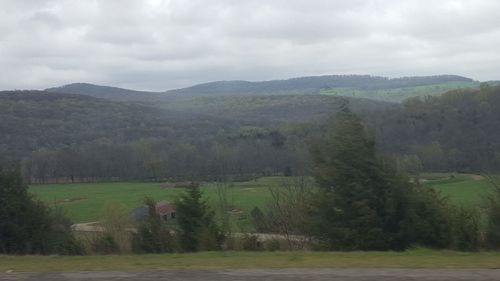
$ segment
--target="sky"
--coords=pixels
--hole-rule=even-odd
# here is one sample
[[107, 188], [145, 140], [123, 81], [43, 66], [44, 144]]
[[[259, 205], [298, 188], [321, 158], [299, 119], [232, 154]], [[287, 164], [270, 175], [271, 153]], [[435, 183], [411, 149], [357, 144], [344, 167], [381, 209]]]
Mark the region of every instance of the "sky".
[[0, 89], [40, 89], [77, 82], [84, 82], [143, 90], [161, 91], [217, 80], [247, 80], [254, 81], [329, 74], [366, 74], [392, 77], [447, 74], [463, 75], [478, 80], [500, 80], [500, 1], [496, 0], [393, 0], [323, 0], [76, 0], [0, 0]]

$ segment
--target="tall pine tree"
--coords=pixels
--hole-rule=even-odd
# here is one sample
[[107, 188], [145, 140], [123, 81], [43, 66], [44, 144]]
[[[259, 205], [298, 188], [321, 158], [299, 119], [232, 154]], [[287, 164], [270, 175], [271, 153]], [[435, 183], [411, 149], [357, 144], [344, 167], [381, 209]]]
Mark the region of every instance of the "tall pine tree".
[[400, 226], [406, 215], [404, 189], [409, 186], [407, 182], [388, 172], [384, 169], [376, 155], [374, 137], [364, 125], [361, 120], [347, 109], [343, 109], [325, 128], [325, 135], [322, 139], [312, 150], [315, 164], [315, 177], [322, 190], [317, 202], [316, 215], [317, 220], [316, 236], [326, 243], [327, 249], [346, 250], [374, 250], [401, 249], [406, 247]]
[[225, 237], [215, 222], [214, 217], [214, 213], [209, 207], [207, 203], [203, 198], [199, 188], [193, 185], [186, 193], [184, 193], [176, 203], [177, 207], [177, 218], [179, 230], [179, 242], [180, 246], [183, 251], [192, 252], [203, 250], [220, 250]]

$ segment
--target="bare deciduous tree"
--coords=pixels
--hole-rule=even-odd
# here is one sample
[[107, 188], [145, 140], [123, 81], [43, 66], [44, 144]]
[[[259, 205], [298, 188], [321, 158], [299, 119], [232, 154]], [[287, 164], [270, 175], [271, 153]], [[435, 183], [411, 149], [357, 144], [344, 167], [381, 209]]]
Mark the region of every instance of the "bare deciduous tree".
[[313, 180], [304, 176], [299, 178], [292, 178], [284, 181], [282, 185], [278, 187], [273, 187], [269, 188], [272, 198], [269, 216], [270, 224], [274, 229], [274, 231], [284, 236], [290, 250], [291, 249], [303, 249], [309, 240], [307, 235], [310, 222], [309, 213], [310, 204], [315, 188]]

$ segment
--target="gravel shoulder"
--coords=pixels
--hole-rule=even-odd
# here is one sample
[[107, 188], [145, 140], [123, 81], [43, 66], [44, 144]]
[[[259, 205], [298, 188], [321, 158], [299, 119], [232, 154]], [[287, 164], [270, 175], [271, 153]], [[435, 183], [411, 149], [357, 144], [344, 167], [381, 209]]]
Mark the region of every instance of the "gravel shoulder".
[[227, 281], [231, 280], [250, 281], [262, 280], [293, 281], [300, 281], [304, 280], [311, 281], [334, 280], [357, 281], [379, 280], [383, 281], [404, 280], [434, 281], [457, 280], [474, 280], [478, 281], [489, 280], [500, 280], [500, 270], [496, 269], [459, 270], [437, 269], [274, 269], [270, 270], [262, 269], [255, 270], [174, 270], [139, 272], [120, 272], [116, 271], [106, 272], [82, 272], [60, 273], [0, 273], [0, 280], [12, 281], [23, 280], [57, 281], [68, 280], [77, 281], [100, 280], [134, 280], [138, 281], [155, 280], [161, 280], [178, 281], [182, 280], [199, 281]]

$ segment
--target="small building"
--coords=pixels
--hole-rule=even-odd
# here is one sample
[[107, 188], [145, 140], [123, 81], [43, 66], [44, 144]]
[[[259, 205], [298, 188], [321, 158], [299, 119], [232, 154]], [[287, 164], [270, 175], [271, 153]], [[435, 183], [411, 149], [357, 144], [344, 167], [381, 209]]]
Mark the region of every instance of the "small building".
[[[175, 204], [167, 202], [168, 201], [161, 201], [157, 203], [156, 202], [155, 208], [156, 214], [159, 215], [162, 220], [166, 222], [169, 221], [174, 220], [176, 216], [176, 208]], [[131, 215], [132, 219], [136, 221], [140, 221], [146, 219], [148, 215], [148, 208], [147, 206], [143, 206], [143, 207], [135, 209], [132, 213]]]
[[176, 215], [176, 206], [173, 204], [165, 201], [161, 201], [156, 204], [156, 213], [165, 221], [169, 220], [170, 219], [175, 219]]

